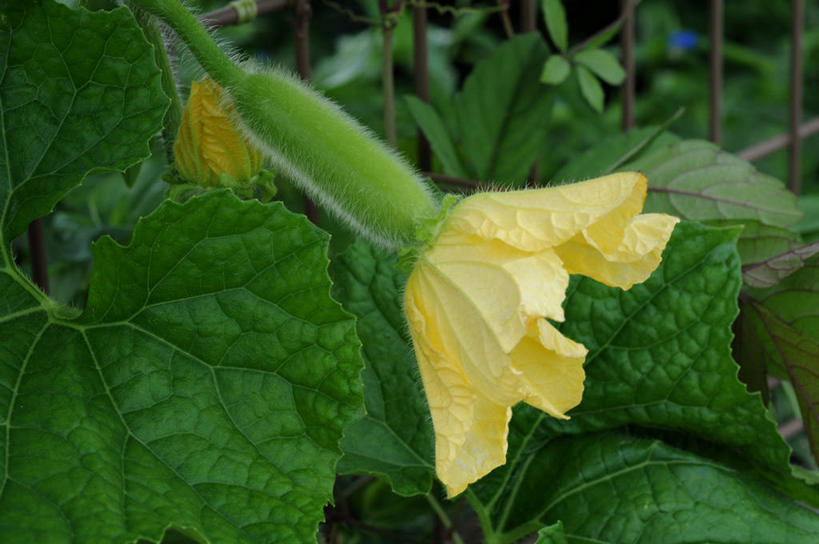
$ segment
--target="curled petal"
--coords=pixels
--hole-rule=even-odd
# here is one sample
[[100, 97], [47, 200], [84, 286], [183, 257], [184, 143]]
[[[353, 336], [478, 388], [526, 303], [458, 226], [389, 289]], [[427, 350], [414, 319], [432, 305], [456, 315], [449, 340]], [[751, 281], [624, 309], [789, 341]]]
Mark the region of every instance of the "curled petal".
[[496, 239], [524, 251], [535, 252], [559, 245], [572, 238], [579, 232], [600, 222], [602, 227], [594, 229], [592, 236], [603, 244], [613, 243], [604, 234], [608, 224], [614, 225], [625, 217], [631, 218], [640, 211], [646, 191], [645, 175], [635, 172], [615, 174], [579, 183], [531, 190], [475, 194], [461, 201], [452, 213], [446, 227], [467, 234], [473, 234], [484, 239]]
[[534, 319], [543, 317], [563, 321], [562, 301], [570, 278], [561, 261], [551, 249], [534, 254], [527, 253], [496, 240], [487, 241], [471, 236], [453, 235], [439, 237], [433, 250], [425, 255], [424, 259], [436, 268], [452, 286], [458, 289], [463, 297], [469, 300], [484, 320], [505, 353], [511, 351], [525, 333], [529, 322]]
[[[446, 351], [443, 339], [432, 323], [428, 324], [425, 316], [430, 313], [422, 296], [409, 296], [406, 301], [406, 311], [413, 337], [417, 359], [432, 418], [435, 435], [436, 474], [445, 485], [450, 497], [462, 492], [468, 484], [473, 482], [505, 462], [507, 447], [508, 422], [511, 417], [511, 408], [495, 403], [475, 390], [459, 365]], [[413, 287], [412, 292], [418, 295], [421, 291]]]
[[521, 372], [521, 385], [524, 402], [544, 411], [557, 418], [568, 419], [565, 412], [579, 404], [582, 397], [584, 377], [583, 363], [588, 350], [584, 346], [565, 337], [544, 319], [531, 323], [526, 335], [510, 355], [513, 366]]
[[555, 250], [564, 263], [569, 273], [585, 275], [607, 285], [627, 289], [646, 280], [660, 263], [662, 253], [673, 230], [679, 219], [665, 214], [643, 214], [631, 220], [625, 230], [618, 246], [607, 252], [602, 251], [593, 245], [587, 243], [585, 236], [579, 235]]

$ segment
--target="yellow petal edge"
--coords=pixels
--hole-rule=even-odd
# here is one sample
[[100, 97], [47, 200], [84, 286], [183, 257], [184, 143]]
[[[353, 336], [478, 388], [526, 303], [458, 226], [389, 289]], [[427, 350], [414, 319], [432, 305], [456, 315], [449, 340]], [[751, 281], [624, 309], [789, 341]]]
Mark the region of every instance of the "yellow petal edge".
[[637, 171], [611, 175], [579, 183], [542, 189], [474, 194], [458, 203], [445, 221], [434, 244], [421, 255], [409, 278], [405, 293], [405, 310], [435, 432], [436, 472], [451, 497], [460, 493], [470, 484], [505, 462], [511, 407], [522, 401], [558, 418], [568, 418], [566, 412], [581, 403], [586, 347], [563, 336], [547, 320], [564, 321], [562, 305], [570, 274], [583, 274], [603, 283], [625, 289], [646, 280], [657, 266], [678, 218], [663, 214], [641, 214], [647, 191], [647, 178]]

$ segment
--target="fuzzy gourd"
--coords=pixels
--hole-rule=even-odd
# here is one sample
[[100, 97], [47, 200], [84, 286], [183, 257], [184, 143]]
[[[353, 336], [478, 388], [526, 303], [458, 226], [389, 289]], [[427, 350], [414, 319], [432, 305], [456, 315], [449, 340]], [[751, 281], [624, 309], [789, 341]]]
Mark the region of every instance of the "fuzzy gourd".
[[235, 65], [216, 44], [193, 15], [176, 0], [131, 0], [134, 4], [160, 18], [170, 25], [187, 45], [208, 74], [226, 90], [240, 126], [276, 167], [294, 180], [312, 197], [363, 234], [387, 247], [396, 248], [413, 242], [419, 218], [436, 216], [439, 208], [429, 190], [414, 170], [395, 153], [337, 106], [293, 76], [280, 70], [246, 71]]

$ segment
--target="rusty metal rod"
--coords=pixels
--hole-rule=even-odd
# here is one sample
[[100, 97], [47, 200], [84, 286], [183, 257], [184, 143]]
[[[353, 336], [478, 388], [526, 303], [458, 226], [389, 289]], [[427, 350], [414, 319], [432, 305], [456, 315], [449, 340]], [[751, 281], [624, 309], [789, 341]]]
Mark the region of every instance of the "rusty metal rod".
[[[754, 161], [766, 156], [774, 152], [789, 146], [791, 142], [792, 135], [791, 132], [779, 135], [749, 147], [736, 153], [736, 155], [745, 160], [750, 161]], [[819, 117], [817, 117], [798, 126], [797, 139], [805, 139], [819, 133]]]
[[534, 0], [521, 0], [520, 10], [520, 29], [521, 33], [535, 32], [537, 28], [536, 19], [536, 4]]
[[[199, 16], [199, 19], [207, 22], [207, 26], [211, 28], [217, 28], [235, 25], [238, 23], [238, 13], [232, 6], [228, 5], [221, 8], [206, 13]], [[282, 10], [290, 4], [290, 0], [256, 0], [257, 8], [257, 16], [263, 15], [275, 11]]]
[[710, 37], [709, 60], [709, 140], [719, 144], [722, 139], [721, 112], [721, 96], [723, 84], [723, 37], [724, 15], [724, 0], [711, 0], [709, 33]]
[[790, 83], [789, 132], [790, 137], [789, 146], [789, 187], [794, 194], [799, 194], [801, 190], [801, 140], [799, 133], [802, 110], [803, 88], [803, 35], [805, 11], [805, 5], [804, 0], [792, 0], [791, 29]]
[[[416, 96], [425, 103], [430, 101], [428, 58], [427, 29], [427, 16], [426, 7], [419, 5], [413, 5], [413, 71]], [[431, 170], [431, 151], [429, 141], [419, 128], [417, 132], [418, 144], [418, 165], [421, 170]]]
[[634, 125], [635, 84], [636, 76], [634, 57], [635, 25], [635, 5], [634, 0], [620, 0], [623, 11], [623, 25], [621, 31], [622, 60], [626, 74], [622, 87], [622, 107], [621, 126], [624, 131], [631, 129]]
[[49, 293], [49, 283], [47, 265], [47, 260], [44, 239], [44, 234], [42, 218], [38, 218], [30, 223], [27, 230], [31, 263], [32, 279], [35, 284], [47, 294]]
[[[294, 0], [292, 4], [293, 19], [292, 23], [294, 35], [296, 68], [301, 79], [307, 82], [311, 81], [310, 50], [310, 39], [309, 35], [310, 21], [312, 13], [311, 5], [309, 0]], [[315, 225], [319, 226], [319, 208], [307, 195], [303, 195], [303, 200], [306, 216]]]

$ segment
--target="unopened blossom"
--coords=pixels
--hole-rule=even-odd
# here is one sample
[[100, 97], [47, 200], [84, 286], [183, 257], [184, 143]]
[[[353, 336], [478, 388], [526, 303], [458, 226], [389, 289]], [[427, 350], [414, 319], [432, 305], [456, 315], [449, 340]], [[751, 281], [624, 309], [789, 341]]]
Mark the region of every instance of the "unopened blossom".
[[568, 418], [566, 412], [580, 403], [583, 393], [585, 346], [564, 336], [549, 321], [564, 321], [563, 304], [570, 274], [581, 274], [611, 286], [627, 289], [647, 279], [660, 262], [662, 253], [678, 219], [664, 214], [641, 214], [648, 184], [644, 175], [634, 172], [616, 174], [580, 183], [533, 190], [476, 194], [460, 201], [447, 217], [431, 247], [420, 256], [409, 278], [405, 295], [405, 308], [435, 432], [437, 474], [452, 497], [505, 461], [511, 407], [522, 401], [557, 418]]
[[245, 183], [259, 173], [263, 166], [263, 155], [237, 128], [232, 118], [232, 107], [227, 105], [222, 89], [212, 80], [206, 78], [192, 83], [189, 100], [184, 108], [178, 134], [174, 146], [175, 166], [181, 178], [186, 182], [207, 187], [215, 187]]

